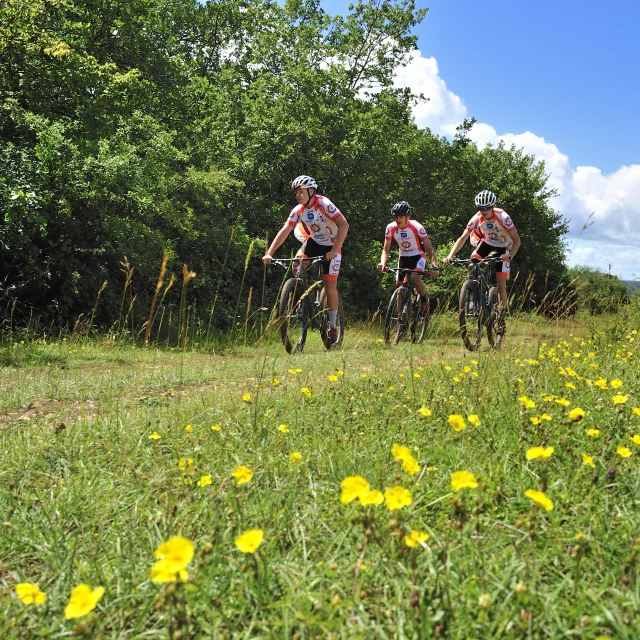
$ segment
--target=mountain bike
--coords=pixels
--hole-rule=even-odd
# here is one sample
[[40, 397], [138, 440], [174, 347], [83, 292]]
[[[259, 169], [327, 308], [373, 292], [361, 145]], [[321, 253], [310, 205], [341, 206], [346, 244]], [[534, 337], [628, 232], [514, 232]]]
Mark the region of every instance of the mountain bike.
[[426, 307], [423, 309], [420, 297], [414, 287], [410, 276], [416, 272], [422, 275], [426, 272], [407, 269], [385, 267], [385, 272], [393, 272], [397, 274], [397, 280], [402, 280], [401, 284], [394, 290], [389, 301], [385, 318], [384, 333], [385, 344], [398, 344], [410, 329], [411, 341], [416, 344], [421, 344], [426, 334], [430, 319], [430, 305], [428, 300]]
[[[305, 269], [300, 258], [284, 259], [273, 259], [272, 263], [289, 270], [289, 263], [293, 263], [294, 277], [288, 279], [283, 285], [278, 306], [278, 320], [283, 344], [288, 353], [303, 352], [309, 329], [319, 330], [323, 343], [327, 350], [339, 347], [343, 341], [345, 321], [341, 300], [339, 303], [336, 327], [337, 333], [336, 341], [332, 342], [327, 334], [330, 327], [325, 289], [322, 285], [322, 261], [327, 258], [318, 257], [313, 259], [303, 261], [309, 265]], [[313, 281], [308, 271], [317, 264], [317, 277]]]
[[500, 257], [483, 259], [453, 260], [449, 263], [454, 266], [466, 266], [473, 265], [472, 273], [462, 286], [459, 296], [459, 312], [460, 334], [466, 348], [471, 351], [477, 350], [480, 345], [484, 325], [486, 329], [489, 344], [495, 348], [499, 348], [503, 342], [506, 329], [503, 313], [498, 302], [498, 296], [497, 287], [490, 285], [492, 273], [496, 265], [502, 262]]

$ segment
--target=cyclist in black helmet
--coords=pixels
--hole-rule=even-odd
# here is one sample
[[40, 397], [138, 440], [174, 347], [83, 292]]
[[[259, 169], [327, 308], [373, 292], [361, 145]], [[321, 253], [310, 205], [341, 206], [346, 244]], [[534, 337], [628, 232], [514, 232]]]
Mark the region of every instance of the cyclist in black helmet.
[[[404, 268], [424, 272], [426, 265], [426, 254], [428, 255], [433, 269], [426, 273], [431, 277], [437, 278], [439, 274], [437, 259], [425, 229], [420, 223], [415, 220], [410, 219], [411, 207], [405, 200], [393, 205], [391, 212], [395, 220], [386, 227], [385, 240], [377, 270], [383, 271], [389, 258], [389, 251], [393, 239], [398, 244], [399, 250], [398, 268]], [[425, 314], [427, 310], [428, 299], [424, 283], [420, 274], [412, 274], [412, 284], [418, 292], [421, 298], [422, 306], [421, 312]], [[398, 280], [397, 285], [402, 281]]]

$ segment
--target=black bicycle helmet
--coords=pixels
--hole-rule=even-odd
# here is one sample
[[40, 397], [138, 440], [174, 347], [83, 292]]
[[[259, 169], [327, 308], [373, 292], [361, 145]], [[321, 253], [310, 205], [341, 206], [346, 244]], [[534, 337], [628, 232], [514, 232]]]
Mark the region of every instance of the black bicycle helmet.
[[409, 216], [411, 212], [411, 206], [405, 201], [401, 201], [394, 204], [391, 211], [393, 217], [404, 216]]

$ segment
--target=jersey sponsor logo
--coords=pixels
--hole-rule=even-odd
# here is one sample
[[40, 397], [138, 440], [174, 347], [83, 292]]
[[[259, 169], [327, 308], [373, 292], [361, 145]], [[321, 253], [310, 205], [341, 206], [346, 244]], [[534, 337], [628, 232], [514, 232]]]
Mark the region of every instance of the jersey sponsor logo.
[[335, 213], [337, 211], [337, 207], [335, 205], [331, 204], [328, 208], [328, 212], [331, 214]]
[[486, 223], [486, 227], [489, 229], [493, 229], [494, 227], [493, 223]]
[[311, 230], [316, 233], [320, 231], [321, 227], [317, 224], [313, 224], [309, 226]]
[[411, 247], [411, 243], [407, 241], [405, 241], [401, 243], [402, 248], [403, 248], [407, 249]]
[[505, 218], [505, 222], [507, 226], [511, 226], [513, 223], [510, 217], [508, 216]]
[[313, 212], [309, 212], [307, 215], [307, 217], [309, 220], [313, 220], [314, 218], [314, 214]]
[[333, 263], [331, 267], [333, 271], [337, 272], [338, 271], [340, 267], [340, 263]]
[[400, 235], [401, 238], [405, 238], [409, 236], [408, 235], [406, 232], [401, 232]]

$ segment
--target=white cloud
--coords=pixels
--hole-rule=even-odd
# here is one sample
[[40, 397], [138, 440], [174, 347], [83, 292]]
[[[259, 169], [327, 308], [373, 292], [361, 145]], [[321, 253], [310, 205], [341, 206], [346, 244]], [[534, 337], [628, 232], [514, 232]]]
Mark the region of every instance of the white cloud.
[[[544, 161], [550, 187], [557, 189], [559, 196], [552, 204], [570, 223], [568, 242], [571, 248], [591, 212], [595, 212], [592, 225], [582, 233], [577, 248], [568, 259], [569, 264], [587, 263], [607, 271], [612, 264], [611, 272], [627, 279], [640, 274], [636, 256], [640, 243], [640, 165], [622, 166], [616, 172], [606, 175], [597, 167], [571, 167], [568, 157], [559, 150], [556, 145], [531, 132], [498, 134], [494, 127], [486, 123], [476, 123], [469, 136], [481, 148], [488, 144], [497, 145], [502, 139], [507, 147], [514, 145]], [[415, 94], [423, 94], [429, 101], [419, 103], [414, 109], [415, 122], [421, 127], [428, 127], [437, 135], [453, 136], [456, 128], [468, 114], [462, 99], [449, 90], [440, 76], [435, 58], [425, 58], [418, 50], [407, 66], [398, 71], [395, 83], [397, 87], [410, 87]]]

